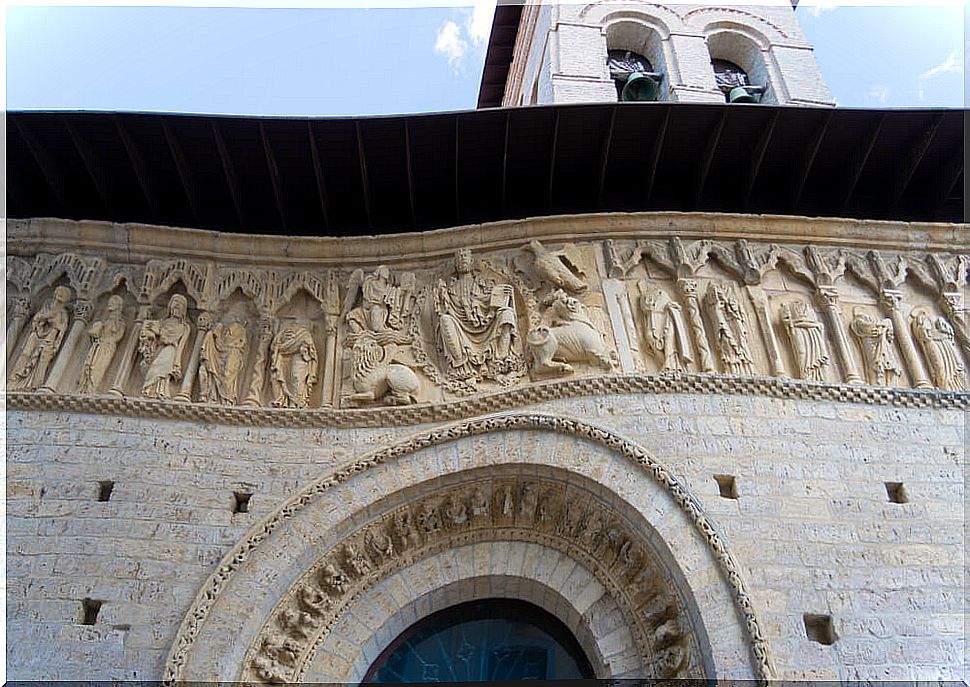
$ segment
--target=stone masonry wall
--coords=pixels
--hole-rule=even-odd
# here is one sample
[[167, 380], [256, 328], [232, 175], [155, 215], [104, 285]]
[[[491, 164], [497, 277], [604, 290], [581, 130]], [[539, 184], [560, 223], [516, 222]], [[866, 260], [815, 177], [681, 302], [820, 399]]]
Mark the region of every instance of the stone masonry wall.
[[[605, 395], [563, 400], [522, 408], [581, 419], [617, 432], [641, 445], [690, 488], [716, 523], [741, 566], [780, 677], [795, 679], [966, 679], [964, 660], [965, 537], [964, 468], [967, 425], [965, 412], [733, 395], [670, 394]], [[204, 579], [237, 540], [302, 486], [363, 454], [421, 429], [289, 429], [248, 427], [60, 412], [12, 411], [7, 414], [8, 479], [7, 486], [8, 678], [13, 679], [158, 679], [176, 629]], [[806, 637], [804, 614], [831, 616], [836, 639], [829, 647]], [[79, 623], [84, 598], [104, 602], [93, 626]], [[734, 477], [737, 499], [721, 497], [714, 475]], [[232, 514], [233, 492], [252, 494], [248, 512]], [[886, 483], [901, 483], [906, 503], [890, 503]], [[99, 503], [100, 482], [113, 481], [110, 499]]]

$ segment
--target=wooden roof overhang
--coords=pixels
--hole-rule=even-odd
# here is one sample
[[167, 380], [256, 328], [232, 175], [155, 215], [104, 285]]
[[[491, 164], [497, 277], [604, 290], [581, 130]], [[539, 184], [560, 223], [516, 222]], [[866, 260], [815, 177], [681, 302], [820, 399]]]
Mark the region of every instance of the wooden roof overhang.
[[422, 230], [490, 221], [572, 213], [620, 211], [704, 211], [927, 221], [963, 221], [964, 110], [873, 110], [677, 103], [607, 103], [528, 107], [366, 118], [268, 118], [165, 114], [70, 112], [15, 112], [7, 114], [7, 211], [12, 218], [49, 217], [144, 223], [263, 234], [356, 235]]

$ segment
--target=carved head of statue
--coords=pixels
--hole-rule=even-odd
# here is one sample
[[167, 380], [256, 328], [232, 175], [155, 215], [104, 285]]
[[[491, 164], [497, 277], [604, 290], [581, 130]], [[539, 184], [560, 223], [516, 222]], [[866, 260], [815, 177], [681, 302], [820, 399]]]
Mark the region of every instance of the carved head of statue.
[[375, 271], [374, 276], [384, 282], [390, 282], [390, 273], [389, 268], [385, 265], [379, 265]]
[[121, 312], [123, 308], [123, 298], [119, 295], [115, 294], [110, 297], [107, 303], [107, 313], [110, 315], [115, 315]]
[[455, 265], [456, 271], [460, 274], [468, 273], [472, 270], [473, 262], [471, 251], [467, 248], [461, 248], [456, 252], [455, 259]]
[[185, 318], [187, 311], [187, 300], [182, 294], [174, 294], [169, 301], [169, 315], [174, 318], [181, 319]]
[[61, 304], [66, 304], [70, 300], [72, 293], [68, 287], [64, 286], [59, 286], [54, 289], [53, 296], [55, 301]]

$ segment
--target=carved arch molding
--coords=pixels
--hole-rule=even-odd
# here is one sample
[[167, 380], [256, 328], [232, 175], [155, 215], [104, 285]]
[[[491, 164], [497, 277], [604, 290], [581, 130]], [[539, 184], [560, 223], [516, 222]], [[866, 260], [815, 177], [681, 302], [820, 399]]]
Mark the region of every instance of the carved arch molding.
[[[525, 565], [524, 582], [548, 586], [564, 597], [565, 622], [590, 607], [576, 600], [594, 586], [622, 630], [604, 645], [593, 628], [578, 633], [600, 677], [716, 677], [716, 672], [764, 680], [772, 676], [768, 647], [736, 562], [697, 499], [671, 473], [635, 443], [609, 431], [575, 420], [539, 414], [517, 414], [479, 419], [425, 432], [369, 455], [311, 485], [256, 527], [225, 557], [201, 589], [179, 628], [165, 667], [165, 682], [231, 680], [284, 684], [320, 675], [310, 667], [320, 648], [332, 643], [343, 618], [358, 611], [360, 600], [399, 574], [421, 575], [425, 564], [462, 549], [467, 570], [441, 582], [516, 576], [514, 564], [475, 564], [485, 543], [514, 555], [556, 555], [570, 562], [571, 592], [561, 571], [539, 579], [538, 564]], [[507, 450], [497, 455], [488, 441], [502, 441]], [[396, 484], [386, 489], [377, 485], [390, 475]], [[354, 679], [352, 671], [328, 677]]]

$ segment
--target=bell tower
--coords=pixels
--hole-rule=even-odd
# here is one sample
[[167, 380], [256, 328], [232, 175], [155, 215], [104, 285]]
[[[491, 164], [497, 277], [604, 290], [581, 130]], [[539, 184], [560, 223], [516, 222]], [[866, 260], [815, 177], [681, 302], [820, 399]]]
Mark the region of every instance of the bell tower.
[[778, 104], [812, 106], [835, 106], [813, 56], [813, 48], [802, 32], [792, 5], [781, 0], [774, 4], [746, 6], [660, 4], [635, 0], [615, 2], [593, 2], [585, 4], [528, 4], [523, 8], [502, 104], [506, 106], [641, 100]]

